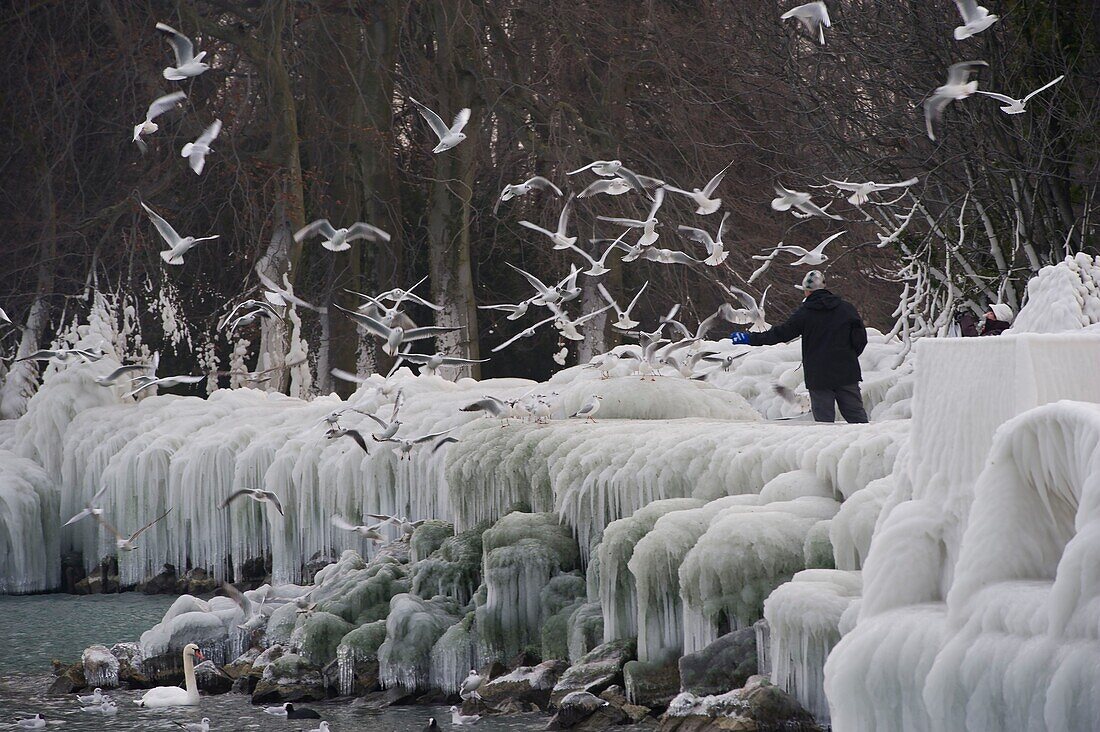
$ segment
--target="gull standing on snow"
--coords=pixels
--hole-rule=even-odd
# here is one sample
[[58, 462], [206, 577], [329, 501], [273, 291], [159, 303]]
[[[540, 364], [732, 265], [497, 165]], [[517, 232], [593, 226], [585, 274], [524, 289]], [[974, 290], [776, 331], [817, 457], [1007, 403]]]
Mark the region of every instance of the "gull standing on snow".
[[708, 257], [702, 262], [709, 266], [717, 266], [724, 262], [728, 256], [729, 252], [725, 250], [722, 238], [725, 224], [731, 214], [727, 211], [721, 220], [716, 236], [712, 238], [708, 231], [684, 225], [678, 227], [679, 231], [685, 234], [692, 240], [704, 245], [708, 252]]
[[162, 96], [154, 100], [147, 110], [145, 119], [133, 127], [133, 141], [137, 143], [142, 152], [147, 151], [147, 143], [142, 139], [142, 135], [155, 133], [160, 127], [152, 120], [175, 107], [186, 98], [186, 93], [179, 91]]
[[907, 188], [917, 183], [919, 179], [914, 177], [897, 183], [883, 184], [873, 182], [855, 183], [827, 178], [830, 183], [840, 190], [853, 193], [847, 200], [850, 204], [859, 206], [868, 202], [870, 193], [896, 188]]
[[779, 251], [795, 255], [798, 259], [790, 263], [791, 266], [799, 266], [803, 265], [814, 266], [820, 265], [829, 258], [824, 252], [825, 247], [834, 240], [846, 233], [846, 231], [841, 231], [825, 239], [811, 251], [798, 246], [779, 244], [778, 249]]
[[198, 238], [191, 236], [181, 237], [167, 221], [156, 213], [142, 201], [141, 205], [146, 211], [162, 239], [166, 242], [169, 248], [160, 252], [160, 256], [169, 265], [180, 265], [184, 264], [183, 255], [202, 241], [216, 239], [220, 235], [214, 235]]
[[330, 251], [338, 252], [350, 249], [350, 242], [359, 239], [365, 239], [373, 242], [380, 241], [389, 242], [391, 237], [388, 233], [370, 224], [363, 222], [357, 222], [349, 227], [337, 229], [333, 227], [327, 219], [318, 219], [299, 230], [294, 236], [295, 242], [300, 242], [309, 237], [318, 236], [323, 236], [322, 246]]
[[1018, 99], [997, 93], [980, 90], [976, 93], [988, 96], [995, 99], [1005, 105], [1000, 108], [1005, 114], [1014, 115], [1024, 113], [1028, 102], [1031, 98], [1062, 81], [1066, 76], [1060, 75], [1055, 79], [1041, 87], [1033, 91], [1021, 99]]
[[115, 541], [116, 549], [120, 551], [133, 551], [136, 547], [136, 539], [144, 532], [155, 524], [163, 519], [171, 512], [172, 508], [168, 508], [163, 514], [139, 529], [129, 536], [125, 536], [101, 515], [93, 513], [92, 516], [100, 525], [115, 537]]
[[939, 121], [945, 109], [950, 102], [965, 99], [978, 91], [978, 80], [970, 80], [970, 74], [977, 71], [981, 67], [988, 67], [987, 63], [983, 61], [969, 61], [952, 64], [949, 68], [946, 84], [937, 87], [924, 103], [924, 110], [927, 133], [931, 141], [936, 139], [933, 128], [933, 123]]
[[280, 516], [284, 516], [284, 510], [278, 496], [274, 492], [262, 489], [241, 489], [232, 493], [223, 500], [217, 507], [220, 509], [226, 508], [230, 503], [243, 496], [246, 496], [259, 503], [267, 503], [274, 507]]
[[181, 157], [188, 158], [191, 169], [197, 174], [201, 174], [204, 168], [206, 155], [212, 151], [210, 145], [220, 134], [222, 123], [220, 119], [215, 119], [203, 132], [195, 142], [185, 144], [182, 149]]
[[592, 395], [581, 407], [578, 411], [571, 415], [571, 418], [583, 417], [588, 421], [594, 421], [595, 414], [599, 411], [603, 396], [601, 395]]
[[964, 24], [954, 29], [954, 39], [963, 40], [979, 33], [990, 27], [1000, 18], [996, 15], [990, 14], [987, 8], [978, 5], [976, 0], [954, 0]]
[[438, 137], [439, 141], [432, 153], [438, 154], [454, 147], [467, 138], [462, 131], [470, 119], [471, 111], [468, 107], [460, 110], [454, 119], [452, 126], [448, 127], [443, 121], [441, 117], [432, 110], [412, 97], [408, 100], [418, 109], [421, 115], [428, 123], [434, 134]]
[[167, 40], [172, 47], [175, 55], [177, 65], [173, 67], [166, 67], [163, 72], [164, 79], [178, 81], [197, 76], [209, 69], [209, 65], [202, 62], [207, 53], [205, 50], [195, 55], [192, 41], [187, 37], [164, 23], [157, 23], [155, 27], [167, 36]]
[[371, 526], [363, 525], [354, 525], [349, 522], [340, 515], [335, 515], [331, 518], [331, 522], [334, 527], [341, 530], [358, 533], [363, 538], [375, 542], [379, 542], [384, 541], [384, 537], [378, 530], [378, 525]]
[[727, 171], [732, 165], [732, 161], [710, 180], [702, 189], [694, 188], [691, 192], [668, 185], [664, 186], [667, 190], [690, 197], [697, 204], [696, 215], [708, 215], [717, 211], [721, 205], [721, 198], [712, 198]]
[[610, 326], [618, 330], [627, 331], [632, 329], [639, 325], [639, 321], [633, 320], [629, 315], [648, 285], [648, 281], [646, 281], [631, 301], [625, 310], [621, 309], [601, 282], [597, 284], [597, 289], [604, 298], [614, 309], [618, 319]]
[[824, 2], [819, 1], [803, 4], [791, 9], [781, 15], [781, 20], [794, 19], [798, 20], [811, 35], [816, 37], [821, 45], [825, 44], [824, 27], [832, 27], [827, 8]]
[[573, 209], [575, 196], [571, 195], [567, 200], [561, 212], [560, 212], [556, 231], [552, 232], [533, 223], [525, 220], [519, 220], [519, 225], [546, 235], [553, 241], [553, 249], [558, 250], [567, 248], [575, 244], [577, 236], [568, 237], [568, 224]]
[[506, 185], [502, 191], [494, 208], [494, 214], [495, 214], [501, 202], [505, 202], [517, 197], [525, 195], [533, 190], [545, 190], [552, 191], [559, 197], [563, 195], [562, 191], [553, 183], [545, 177], [539, 176], [534, 176], [521, 183]]

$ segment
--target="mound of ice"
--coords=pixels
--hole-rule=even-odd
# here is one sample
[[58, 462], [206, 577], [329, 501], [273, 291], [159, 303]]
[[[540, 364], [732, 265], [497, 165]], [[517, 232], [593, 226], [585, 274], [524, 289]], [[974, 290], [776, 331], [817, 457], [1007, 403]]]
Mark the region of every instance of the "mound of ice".
[[1044, 267], [1028, 282], [1027, 289], [1028, 300], [1013, 322], [1011, 332], [1051, 333], [1076, 330], [1100, 323], [1100, 256], [1092, 257], [1083, 253], [1078, 253], [1057, 264]]
[[59, 520], [59, 492], [46, 472], [36, 463], [6, 450], [0, 450], [0, 594], [18, 594], [55, 589], [60, 581]]
[[399, 594], [392, 599], [386, 621], [386, 639], [379, 648], [378, 652], [380, 681], [387, 688], [398, 687], [410, 691], [426, 689], [430, 681], [431, 651], [446, 630], [460, 620], [459, 610], [451, 599], [440, 596], [428, 600], [409, 594]]

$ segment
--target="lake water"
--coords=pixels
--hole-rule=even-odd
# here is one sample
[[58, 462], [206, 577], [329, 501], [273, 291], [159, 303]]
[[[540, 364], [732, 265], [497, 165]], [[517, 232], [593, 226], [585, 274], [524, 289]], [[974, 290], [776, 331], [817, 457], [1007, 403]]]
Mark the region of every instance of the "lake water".
[[[54, 657], [67, 663], [77, 662], [83, 649], [97, 642], [109, 646], [117, 642], [136, 641], [142, 632], [158, 622], [175, 598], [125, 593], [116, 595], [78, 596], [56, 594], [20, 597], [0, 596], [0, 730], [21, 718], [41, 713], [48, 722], [48, 730], [78, 732], [181, 730], [175, 722], [197, 722], [204, 717], [210, 718], [212, 731], [275, 730], [294, 732], [317, 729], [317, 720], [288, 720], [263, 713], [262, 708], [252, 705], [248, 696], [236, 694], [203, 697], [198, 708], [139, 709], [131, 703], [144, 692], [115, 690], [108, 693], [118, 705], [117, 717], [84, 712], [74, 696], [60, 697], [45, 694], [53, 680], [49, 663]], [[343, 699], [308, 704], [329, 721], [332, 732], [419, 732], [433, 716], [442, 730], [452, 729], [449, 712], [444, 707], [393, 707], [377, 713]], [[544, 728], [546, 718], [538, 715], [522, 715], [482, 719], [475, 728], [484, 732], [532, 730]]]

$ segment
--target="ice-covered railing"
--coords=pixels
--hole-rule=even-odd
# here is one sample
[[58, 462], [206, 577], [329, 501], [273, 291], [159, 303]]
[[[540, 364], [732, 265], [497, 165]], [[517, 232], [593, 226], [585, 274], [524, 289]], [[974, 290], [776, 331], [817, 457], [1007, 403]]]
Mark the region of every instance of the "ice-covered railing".
[[[1100, 403], [1100, 385], [1095, 366], [1100, 360], [1100, 337], [1084, 334], [1024, 335], [993, 338], [924, 340], [917, 345], [913, 435], [894, 477], [895, 489], [883, 506], [864, 566], [862, 598], [855, 627], [841, 639], [826, 663], [825, 686], [837, 728], [857, 730], [900, 728], [919, 730], [958, 729], [1087, 729], [1058, 715], [1082, 713], [1096, 719], [1093, 697], [1075, 692], [1072, 679], [1063, 684], [1052, 673], [1048, 637], [1070, 637], [1053, 624], [1053, 603], [1043, 582], [1088, 588], [1075, 573], [1073, 553], [1061, 553], [1076, 529], [1085, 546], [1091, 533], [1085, 510], [1096, 475], [1096, 407], [1059, 404], [1028, 412], [1032, 408], [1062, 399]], [[1009, 534], [989, 524], [990, 519], [1031, 505]], [[999, 557], [987, 554], [981, 568], [970, 558], [978, 548], [998, 542]], [[1095, 616], [1095, 605], [1068, 603], [1081, 617]], [[1077, 641], [1088, 662], [1100, 666], [1100, 654]], [[997, 574], [999, 566], [1032, 567], [1033, 573]], [[964, 630], [971, 634], [965, 644], [951, 644]], [[1035, 656], [1015, 655], [1017, 649], [1035, 649]], [[953, 673], [951, 687], [934, 685]], [[1069, 572], [1064, 583], [1057, 579], [1064, 563]]]

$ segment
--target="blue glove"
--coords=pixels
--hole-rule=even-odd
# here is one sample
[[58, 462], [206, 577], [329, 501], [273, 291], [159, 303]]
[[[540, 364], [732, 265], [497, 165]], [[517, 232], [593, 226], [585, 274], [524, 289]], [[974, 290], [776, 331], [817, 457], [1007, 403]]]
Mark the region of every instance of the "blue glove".
[[744, 332], [735, 332], [730, 335], [730, 339], [733, 344], [742, 345], [749, 345], [750, 341], [750, 337], [748, 333]]

